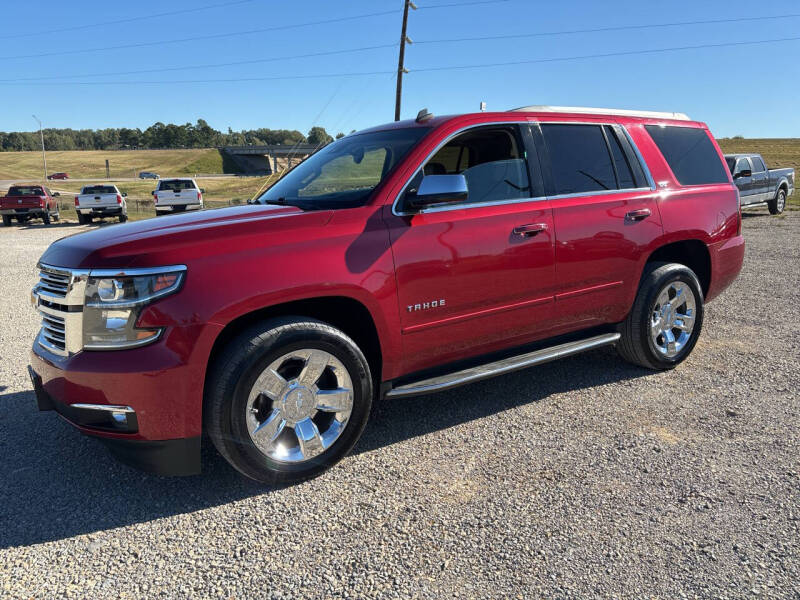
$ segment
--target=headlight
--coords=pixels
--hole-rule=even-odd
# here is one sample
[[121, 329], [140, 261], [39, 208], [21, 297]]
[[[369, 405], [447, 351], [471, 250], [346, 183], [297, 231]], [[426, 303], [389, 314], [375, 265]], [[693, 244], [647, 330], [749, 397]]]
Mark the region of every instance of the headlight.
[[141, 329], [136, 327], [136, 323], [143, 309], [155, 300], [178, 291], [182, 285], [186, 268], [182, 266], [171, 266], [154, 269], [135, 269], [127, 272], [94, 270], [89, 273], [86, 286], [86, 297], [83, 318], [83, 347], [87, 350], [103, 350], [129, 348], [145, 345], [158, 339], [162, 329]]

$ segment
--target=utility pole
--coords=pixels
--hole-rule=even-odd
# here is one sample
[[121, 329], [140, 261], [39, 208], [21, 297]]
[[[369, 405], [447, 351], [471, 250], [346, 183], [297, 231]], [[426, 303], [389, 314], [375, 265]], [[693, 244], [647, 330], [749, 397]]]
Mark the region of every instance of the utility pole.
[[37, 115], [32, 115], [34, 119], [38, 122], [39, 126], [42, 150], [43, 163], [44, 175], [43, 182], [46, 182], [47, 178], [47, 168], [45, 148], [43, 136], [42, 122], [35, 116]]
[[410, 0], [405, 0], [401, 33], [397, 78], [395, 114], [395, 121], [400, 121], [402, 90], [402, 82], [403, 74], [408, 72], [404, 66], [405, 44], [413, 41], [407, 37], [407, 24], [409, 7], [416, 11], [416, 5]]

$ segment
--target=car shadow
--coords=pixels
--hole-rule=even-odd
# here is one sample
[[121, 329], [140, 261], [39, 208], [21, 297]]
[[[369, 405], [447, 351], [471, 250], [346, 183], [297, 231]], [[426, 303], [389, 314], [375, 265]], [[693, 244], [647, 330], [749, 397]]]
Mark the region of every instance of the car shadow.
[[[0, 482], [0, 548], [15, 547], [56, 540], [218, 506], [252, 496], [273, 492], [276, 488], [255, 483], [242, 477], [217, 454], [210, 442], [203, 444], [203, 474], [184, 478], [159, 477], [140, 472], [115, 461], [98, 441], [79, 434], [53, 412], [37, 412], [33, 391], [0, 394]], [[438, 394], [379, 402], [361, 440], [354, 449], [355, 454], [372, 451], [523, 405], [536, 403], [555, 394], [636, 378], [651, 373], [622, 362], [611, 349], [603, 349]], [[476, 450], [464, 447], [465, 454]]]

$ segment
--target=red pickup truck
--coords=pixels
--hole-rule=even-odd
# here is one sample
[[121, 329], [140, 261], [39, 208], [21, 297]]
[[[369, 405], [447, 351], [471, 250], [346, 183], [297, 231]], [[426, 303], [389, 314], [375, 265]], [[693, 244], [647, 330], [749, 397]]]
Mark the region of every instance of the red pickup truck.
[[416, 119], [380, 126], [341, 138], [302, 162], [249, 206], [193, 212], [74, 235], [53, 243], [40, 259], [40, 279], [31, 296], [44, 321], [31, 354], [31, 375], [40, 410], [55, 410], [83, 432], [103, 439], [121, 459], [161, 475], [199, 472], [201, 436], [206, 433], [224, 458], [245, 475], [265, 483], [310, 478], [342, 458], [358, 440], [376, 400], [431, 393], [606, 345], [615, 345], [623, 359], [648, 369], [669, 370], [687, 358], [701, 333], [705, 305], [737, 278], [745, 254], [738, 195], [720, 150], [706, 126], [679, 114], [527, 106], [515, 111], [435, 117], [423, 111]]
[[6, 195], [0, 198], [0, 212], [4, 226], [10, 226], [13, 218], [20, 224], [25, 223], [32, 219], [41, 218], [46, 226], [52, 221], [58, 221], [60, 217], [58, 204], [53, 194], [46, 186], [36, 185], [16, 185], [10, 187]]

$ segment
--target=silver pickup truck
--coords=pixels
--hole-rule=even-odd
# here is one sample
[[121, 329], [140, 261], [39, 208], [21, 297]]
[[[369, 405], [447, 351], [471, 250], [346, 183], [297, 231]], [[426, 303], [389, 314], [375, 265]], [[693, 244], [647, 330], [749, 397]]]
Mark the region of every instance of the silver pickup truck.
[[794, 169], [790, 168], [768, 169], [760, 154], [726, 154], [725, 158], [732, 175], [735, 184], [739, 190], [742, 208], [751, 208], [766, 205], [771, 214], [781, 214], [785, 207], [787, 198], [793, 194], [794, 188]]

